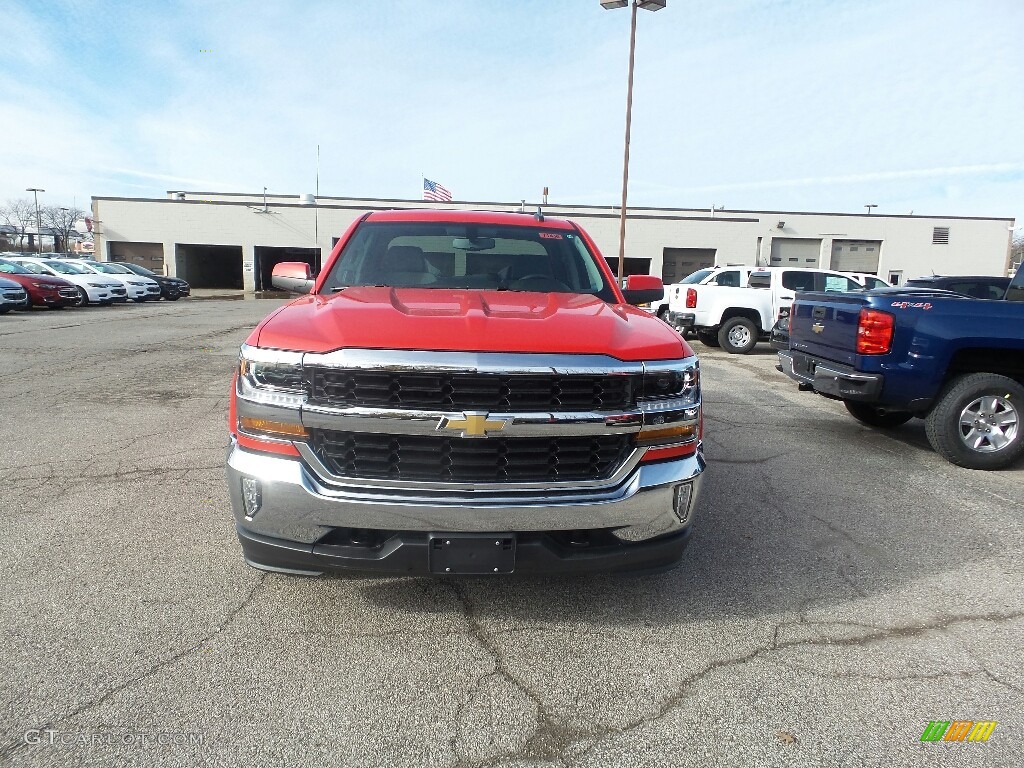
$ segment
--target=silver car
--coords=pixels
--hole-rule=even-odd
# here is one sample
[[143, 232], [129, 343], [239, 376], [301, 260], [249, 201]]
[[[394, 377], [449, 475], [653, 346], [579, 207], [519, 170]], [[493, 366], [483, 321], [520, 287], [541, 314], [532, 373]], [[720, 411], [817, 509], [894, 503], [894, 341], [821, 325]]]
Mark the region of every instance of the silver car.
[[21, 285], [14, 281], [4, 278], [0, 278], [0, 314], [4, 314], [14, 309], [27, 309], [29, 306], [28, 294]]

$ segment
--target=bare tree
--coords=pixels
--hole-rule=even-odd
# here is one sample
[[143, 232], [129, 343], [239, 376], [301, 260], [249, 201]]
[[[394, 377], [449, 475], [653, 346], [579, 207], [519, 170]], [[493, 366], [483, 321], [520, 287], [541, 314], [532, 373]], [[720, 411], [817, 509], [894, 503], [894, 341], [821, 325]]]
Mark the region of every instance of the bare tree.
[[1024, 259], [1024, 229], [1019, 229], [1015, 231], [1011, 244], [1010, 264], [1013, 269], [1015, 265], [1019, 269]]
[[[40, 215], [43, 225], [51, 230], [60, 240], [62, 244], [62, 250], [66, 251], [70, 250], [69, 243], [71, 233], [75, 232], [75, 226], [77, 222], [84, 219], [85, 212], [77, 208], [52, 206], [45, 206], [40, 209]], [[56, 241], [54, 247], [56, 251]]]
[[18, 241], [19, 250], [25, 250], [25, 236], [27, 229], [35, 230], [36, 223], [34, 202], [30, 199], [22, 198], [15, 200], [8, 200], [4, 205], [0, 205], [0, 219], [7, 225], [15, 228]]

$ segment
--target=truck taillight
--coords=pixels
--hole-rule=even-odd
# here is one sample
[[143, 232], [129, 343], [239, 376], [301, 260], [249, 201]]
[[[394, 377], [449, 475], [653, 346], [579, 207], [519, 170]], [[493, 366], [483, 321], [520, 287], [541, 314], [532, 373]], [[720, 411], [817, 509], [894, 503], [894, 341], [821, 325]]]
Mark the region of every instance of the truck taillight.
[[873, 355], [888, 354], [891, 349], [895, 318], [891, 314], [872, 309], [862, 309], [859, 316], [856, 350], [858, 354], [867, 355]]
[[685, 307], [691, 309], [696, 308], [697, 304], [697, 291], [693, 288], [688, 288], [686, 292], [686, 296]]

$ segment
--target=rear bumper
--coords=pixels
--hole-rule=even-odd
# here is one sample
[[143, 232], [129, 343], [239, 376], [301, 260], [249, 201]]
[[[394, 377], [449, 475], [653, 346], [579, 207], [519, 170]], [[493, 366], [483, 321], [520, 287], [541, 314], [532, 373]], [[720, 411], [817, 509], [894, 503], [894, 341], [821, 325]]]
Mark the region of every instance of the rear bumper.
[[877, 374], [862, 373], [850, 367], [791, 350], [779, 351], [780, 370], [792, 379], [822, 395], [836, 399], [867, 402], [878, 402], [884, 385], [884, 376]]
[[695, 320], [695, 315], [691, 313], [670, 312], [667, 314], [667, 322], [674, 327], [683, 331], [688, 331], [693, 329]]
[[[705, 463], [701, 451], [689, 457], [640, 466], [615, 487], [531, 494], [411, 491], [328, 485], [301, 460], [247, 451], [232, 443], [228, 453], [227, 478], [238, 533], [247, 562], [259, 568], [306, 573], [346, 570], [398, 573], [429, 573], [428, 544], [432, 535], [506, 534], [516, 536], [515, 572], [543, 573], [656, 568], [676, 561], [686, 544], [699, 495]], [[242, 500], [242, 478], [259, 480], [259, 510], [250, 516]], [[595, 545], [577, 546], [568, 544], [562, 532], [585, 532]], [[349, 529], [372, 541], [372, 546], [353, 544], [344, 537]]]

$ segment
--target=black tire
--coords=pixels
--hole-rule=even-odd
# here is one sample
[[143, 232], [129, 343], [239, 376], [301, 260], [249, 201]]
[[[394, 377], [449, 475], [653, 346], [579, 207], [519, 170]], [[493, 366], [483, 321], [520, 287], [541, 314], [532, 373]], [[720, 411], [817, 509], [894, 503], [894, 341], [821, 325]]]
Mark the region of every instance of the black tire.
[[698, 330], [694, 332], [697, 338], [703, 345], [714, 348], [718, 348], [720, 346], [717, 334], [716, 332], [703, 330]]
[[131, 301], [135, 303], [143, 303], [147, 300], [144, 298], [132, 298]]
[[913, 414], [906, 412], [890, 412], [884, 411], [873, 405], [858, 402], [844, 401], [844, 405], [850, 414], [860, 422], [868, 426], [886, 429], [891, 429], [900, 426], [913, 418]]
[[175, 295], [173, 296], [169, 296], [165, 297], [167, 301], [177, 301], [180, 297], [179, 295]]
[[12, 307], [8, 306], [0, 306], [0, 315], [5, 314], [11, 311]]
[[718, 332], [718, 341], [721, 348], [732, 354], [747, 354], [753, 349], [758, 340], [760, 332], [755, 323], [745, 317], [733, 317], [722, 324]]
[[990, 373], [973, 373], [956, 377], [947, 383], [925, 421], [927, 437], [934, 450], [951, 463], [970, 469], [992, 470], [1009, 466], [1024, 453], [1024, 386], [1009, 377]]
[[77, 302], [73, 305], [77, 307], [82, 307], [86, 306], [90, 303], [89, 300], [88, 295], [85, 289], [81, 287], [78, 288], [79, 298]]

